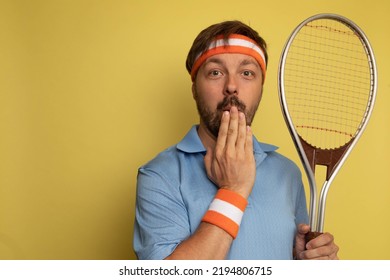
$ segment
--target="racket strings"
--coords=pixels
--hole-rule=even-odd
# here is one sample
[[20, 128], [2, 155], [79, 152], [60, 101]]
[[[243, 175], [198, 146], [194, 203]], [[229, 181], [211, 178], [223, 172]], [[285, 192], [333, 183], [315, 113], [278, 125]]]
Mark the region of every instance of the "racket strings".
[[[369, 90], [369, 88], [367, 87], [353, 87], [357, 89], [352, 89], [344, 95], [344, 99], [348, 100], [348, 98], [356, 98], [355, 103], [362, 106], [366, 106], [367, 102], [367, 100], [366, 96], [358, 96], [361, 92], [361, 90]], [[330, 90], [334, 91], [338, 91], [343, 89], [343, 88], [339, 86], [346, 85], [341, 83], [336, 88], [336, 85], [328, 85], [327, 88], [328, 90], [319, 89], [317, 91], [320, 97], [328, 96], [327, 95], [328, 91]], [[314, 83], [315, 79], [314, 78], [311, 84], [311, 85], [315, 87], [321, 88], [323, 85], [320, 83]], [[286, 81], [291, 83], [290, 88], [294, 90], [294, 87], [293, 83], [297, 81], [293, 80], [286, 79]], [[295, 77], [299, 78], [303, 78], [306, 76], [300, 76], [298, 75]], [[301, 88], [301, 86], [295, 86], [297, 90]], [[345, 106], [351, 106], [354, 104], [348, 104]], [[322, 80], [316, 79], [320, 82]], [[333, 103], [327, 103], [330, 104], [335, 104]], [[320, 95], [323, 93], [325, 95]], [[358, 109], [359, 108], [353, 107], [354, 108]]]
[[285, 88], [287, 105], [296, 130], [301, 137], [314, 146], [325, 149], [333, 149], [341, 146], [350, 141], [357, 133], [366, 114], [372, 78], [366, 51], [359, 37], [345, 25], [336, 21], [323, 19], [307, 25], [301, 29], [292, 43], [285, 64]]
[[[356, 64], [355, 67], [362, 67], [361, 71], [355, 69], [354, 73], [350, 73], [352, 74], [350, 78], [357, 78], [353, 80], [347, 80], [350, 82], [354, 81], [354, 87], [356, 87], [358, 83], [365, 86], [361, 89], [367, 89], [367, 83], [363, 81], [360, 80], [362, 76], [367, 74], [367, 66], [363, 66], [359, 64]], [[347, 85], [344, 81], [340, 79], [340, 74], [344, 74], [346, 70], [347, 71], [350, 71], [351, 64], [349, 68], [342, 66], [341, 65], [339, 69], [334, 69], [333, 73], [328, 76], [330, 78], [339, 79], [341, 85]], [[308, 64], [307, 68], [306, 73], [313, 73], [313, 71], [318, 71], [318, 67], [314, 67]], [[301, 56], [304, 60], [306, 58], [316, 59], [316, 57], [311, 57], [302, 53]], [[302, 61], [302, 58], [291, 58], [291, 61], [295, 59], [298, 63]], [[324, 66], [325, 67], [329, 65], [329, 63], [322, 63], [324, 64], [319, 63], [316, 65], [320, 66]], [[324, 79], [317, 79], [322, 81]], [[298, 52], [297, 55], [299, 55], [299, 54]]]
[[[340, 118], [332, 118], [335, 120], [328, 119], [328, 122], [332, 125], [343, 125], [348, 126], [352, 129], [350, 130], [356, 129], [356, 125], [350, 125], [349, 122], [350, 118], [342, 117]], [[313, 105], [306, 105], [311, 107], [309, 108], [306, 107], [305, 109], [320, 110], [324, 107], [322, 107]], [[312, 118], [309, 116], [306, 117], [301, 119], [304, 120], [314, 121], [317, 119], [316, 118]], [[318, 113], [318, 117], [317, 118], [320, 117], [324, 118], [328, 117], [328, 114], [324, 114]], [[361, 114], [351, 113], [354, 114], [356, 118], [361, 118]], [[295, 103], [291, 103], [292, 106], [299, 106], [300, 104]], [[356, 109], [352, 107], [350, 107], [351, 111], [352, 112], [356, 111]], [[326, 105], [332, 106], [334, 106], [330, 103]], [[299, 119], [299, 116], [297, 116], [297, 119]]]

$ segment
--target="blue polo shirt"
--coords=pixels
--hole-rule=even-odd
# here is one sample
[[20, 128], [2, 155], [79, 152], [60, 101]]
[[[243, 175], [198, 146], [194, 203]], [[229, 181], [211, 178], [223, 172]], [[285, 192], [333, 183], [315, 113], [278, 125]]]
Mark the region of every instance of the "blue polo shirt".
[[[136, 212], [133, 241], [134, 249], [139, 259], [163, 259], [171, 254], [177, 246], [195, 232], [217, 191], [217, 187], [208, 179], [204, 165], [204, 157], [206, 150], [197, 134], [197, 126], [193, 126], [180, 143], [165, 150], [148, 163], [139, 169], [137, 183]], [[292, 161], [276, 152], [276, 146], [260, 143], [254, 138], [254, 154], [257, 168], [255, 183], [251, 194], [248, 199], [248, 205], [244, 213], [238, 235], [232, 244], [226, 259], [292, 259], [292, 253], [296, 230], [296, 226], [300, 223], [308, 223], [308, 217], [304, 189], [302, 183], [300, 170]]]

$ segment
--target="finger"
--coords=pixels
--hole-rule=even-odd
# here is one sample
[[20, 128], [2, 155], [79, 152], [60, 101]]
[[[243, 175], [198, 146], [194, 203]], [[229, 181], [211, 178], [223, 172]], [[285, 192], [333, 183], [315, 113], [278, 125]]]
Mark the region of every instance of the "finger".
[[334, 260], [339, 260], [339, 258], [337, 254], [337, 252], [334, 253], [329, 256], [329, 259]]
[[217, 139], [216, 146], [217, 147], [215, 147], [217, 151], [221, 151], [225, 148], [227, 135], [228, 131], [230, 116], [230, 112], [226, 111], [224, 111], [222, 115], [221, 122]]
[[317, 252], [314, 250], [305, 250], [307, 251], [302, 251], [299, 255], [299, 259], [304, 260], [325, 260], [330, 258], [326, 255], [322, 255]]
[[239, 120], [238, 111], [237, 107], [233, 106], [230, 111], [230, 120], [227, 135], [226, 144], [228, 149], [232, 151], [235, 151], [236, 144], [237, 140], [238, 130], [238, 122]]
[[329, 244], [333, 243], [334, 239], [332, 234], [328, 233], [324, 233], [311, 240], [306, 244], [307, 249], [317, 248], [323, 246], [329, 245]]
[[333, 246], [328, 245], [330, 246], [324, 246], [313, 249], [303, 251], [302, 253], [301, 251], [300, 257], [303, 259], [331, 259], [331, 256], [336, 254], [335, 253], [333, 247]]
[[238, 151], [242, 153], [244, 152], [246, 143], [247, 129], [246, 123], [245, 114], [241, 112], [239, 112], [238, 117], [239, 117], [238, 124], [238, 133], [236, 146]]
[[246, 126], [246, 136], [245, 147], [246, 155], [249, 156], [253, 156], [253, 134], [250, 126]]
[[332, 235], [328, 233], [324, 233], [314, 239], [308, 243], [307, 250], [302, 253], [304, 258], [309, 259], [323, 259], [321, 258], [330, 259], [338, 259], [337, 255], [339, 248], [334, 242], [333, 236]]
[[332, 247], [332, 253], [329, 254], [329, 258], [332, 260], [337, 260], [340, 258], [338, 257], [339, 247], [335, 244], [333, 242]]

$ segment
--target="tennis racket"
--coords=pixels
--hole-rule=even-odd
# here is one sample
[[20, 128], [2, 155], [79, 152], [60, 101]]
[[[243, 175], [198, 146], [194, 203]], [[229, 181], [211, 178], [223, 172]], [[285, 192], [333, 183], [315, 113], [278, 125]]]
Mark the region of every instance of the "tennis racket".
[[[281, 106], [284, 117], [305, 170], [310, 186], [310, 203], [309, 214], [311, 231], [307, 236], [307, 240], [314, 238], [323, 232], [326, 199], [331, 183], [365, 129], [371, 115], [375, 101], [377, 86], [377, 72], [374, 54], [366, 36], [360, 28], [350, 20], [339, 15], [331, 14], [318, 14], [305, 20], [296, 27], [288, 39], [282, 53], [278, 71], [278, 87]], [[316, 165], [326, 166], [326, 177], [318, 197], [315, 176]]]

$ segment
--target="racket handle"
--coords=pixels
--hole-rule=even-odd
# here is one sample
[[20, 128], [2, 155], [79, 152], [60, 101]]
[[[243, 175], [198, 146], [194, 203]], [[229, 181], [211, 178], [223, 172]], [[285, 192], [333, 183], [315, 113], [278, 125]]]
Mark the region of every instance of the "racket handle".
[[312, 231], [308, 232], [305, 236], [305, 240], [307, 244], [310, 240], [311, 240], [317, 237], [323, 233], [321, 232], [313, 232]]

